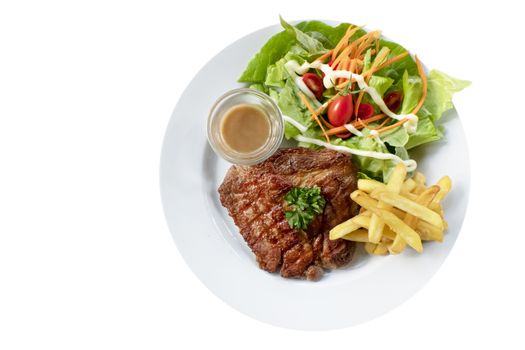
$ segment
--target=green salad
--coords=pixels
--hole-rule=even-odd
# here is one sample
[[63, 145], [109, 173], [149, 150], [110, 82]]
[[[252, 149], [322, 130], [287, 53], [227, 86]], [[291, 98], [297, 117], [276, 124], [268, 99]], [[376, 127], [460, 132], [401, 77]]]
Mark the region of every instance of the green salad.
[[386, 181], [397, 163], [405, 162], [409, 171], [415, 169], [415, 162], [410, 159], [409, 152], [412, 148], [443, 138], [443, 128], [439, 121], [445, 111], [453, 108], [452, 95], [468, 86], [470, 82], [454, 78], [438, 70], [425, 71], [417, 57], [412, 57], [405, 48], [400, 45], [382, 38], [379, 31], [365, 31], [360, 27], [347, 23], [331, 26], [319, 21], [306, 21], [293, 26], [281, 19], [284, 30], [270, 38], [248, 64], [238, 80], [271, 96], [277, 103], [284, 117], [286, 138], [298, 140], [299, 146], [312, 148], [327, 147], [352, 154], [360, 169], [360, 177]]

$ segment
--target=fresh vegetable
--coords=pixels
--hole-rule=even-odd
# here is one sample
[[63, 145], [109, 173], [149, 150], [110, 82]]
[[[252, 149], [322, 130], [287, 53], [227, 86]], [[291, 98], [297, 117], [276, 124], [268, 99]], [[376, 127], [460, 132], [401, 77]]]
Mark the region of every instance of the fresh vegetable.
[[286, 194], [285, 199], [287, 204], [285, 210], [285, 216], [291, 228], [306, 230], [317, 214], [321, 214], [323, 212], [326, 201], [322, 195], [319, 187], [315, 186], [313, 187], [294, 187]]
[[384, 101], [386, 105], [391, 111], [396, 112], [399, 108], [401, 105], [402, 99], [403, 97], [401, 92], [399, 91], [392, 91], [385, 96]]
[[322, 98], [324, 90], [324, 86], [322, 80], [317, 74], [313, 73], [305, 73], [302, 78], [304, 82], [306, 85], [315, 96], [318, 100]]
[[358, 110], [357, 115], [358, 118], [364, 120], [371, 118], [374, 114], [374, 108], [371, 104], [365, 103], [361, 103], [359, 106]]
[[[379, 31], [366, 32], [360, 27], [346, 23], [333, 27], [318, 21], [302, 22], [294, 26], [281, 19], [284, 31], [273, 36], [251, 60], [239, 80], [267, 93], [276, 100], [283, 114], [294, 119], [308, 129], [303, 133], [289, 123], [285, 123], [285, 137], [290, 139], [300, 135], [356, 150], [394, 154], [398, 161], [409, 159], [408, 150], [423, 144], [440, 139], [445, 135], [439, 121], [444, 112], [452, 108], [452, 95], [471, 83], [456, 79], [434, 69], [426, 74], [420, 61], [399, 44], [382, 39]], [[295, 82], [297, 75], [285, 68], [288, 61], [295, 61], [300, 65], [317, 61], [334, 69], [359, 74], [368, 88], [362, 89], [355, 79], [349, 80], [340, 74], [331, 79], [336, 86], [324, 86], [325, 73], [314, 67], [307, 72], [299, 75], [316, 98], [311, 98]], [[355, 155], [354, 160], [359, 164], [362, 177], [386, 181], [396, 163], [395, 161]], [[344, 125], [349, 123], [364, 135], [352, 137]], [[390, 112], [384, 112], [375, 102], [379, 95]], [[315, 148], [319, 146], [301, 142], [300, 146]], [[369, 91], [374, 91], [377, 95], [373, 98]], [[375, 130], [374, 137], [370, 137], [371, 130]], [[391, 112], [398, 114], [394, 119]]]
[[333, 102], [329, 104], [327, 113], [330, 124], [334, 126], [341, 126], [349, 122], [353, 115], [354, 110], [353, 105], [353, 100], [352, 95], [348, 94], [337, 97]]

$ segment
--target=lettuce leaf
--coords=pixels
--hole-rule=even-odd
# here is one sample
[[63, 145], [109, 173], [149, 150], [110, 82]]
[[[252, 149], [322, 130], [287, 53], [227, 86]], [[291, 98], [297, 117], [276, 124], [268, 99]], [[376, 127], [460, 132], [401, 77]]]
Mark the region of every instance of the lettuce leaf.
[[255, 56], [250, 61], [238, 80], [239, 82], [254, 83], [261, 83], [265, 81], [268, 66], [274, 63], [286, 54], [295, 41], [293, 37], [288, 32], [284, 31], [271, 37]]
[[[429, 142], [436, 141], [443, 138], [443, 127], [436, 124], [446, 110], [453, 108], [452, 99], [453, 94], [461, 90], [470, 85], [470, 81], [461, 80], [457, 79], [437, 70], [431, 70], [427, 77], [428, 84], [427, 89], [427, 97], [421, 109], [417, 114], [419, 118], [418, 126], [416, 132], [410, 135], [408, 141], [405, 146], [407, 150]], [[404, 86], [405, 100], [403, 104], [403, 113], [408, 113], [413, 107], [407, 106], [405, 111], [405, 101], [408, 99], [414, 99], [419, 100], [421, 93], [421, 87], [417, 87], [418, 83], [413, 84], [407, 83], [405, 89], [405, 81], [402, 86]], [[407, 98], [407, 92], [411, 95]], [[420, 91], [419, 93], [414, 91]]]
[[313, 56], [322, 54], [328, 51], [327, 50], [320, 41], [312, 36], [305, 33], [296, 27], [291, 25], [285, 21], [281, 16], [279, 21], [287, 33], [288, 32], [309, 54]]
[[[409, 54], [400, 60], [394, 63], [375, 73], [375, 75], [390, 77], [395, 81], [400, 81], [405, 71], [407, 71], [409, 75], [413, 76], [417, 76], [418, 73], [417, 66], [413, 58]], [[396, 43], [389, 41], [381, 39], [379, 44], [384, 47], [387, 47], [391, 50], [387, 58], [388, 59], [392, 58], [402, 53], [407, 51], [404, 47]]]
[[[251, 83], [251, 87], [267, 93], [277, 102], [283, 114], [288, 116], [309, 127], [304, 136], [324, 140], [320, 130], [311, 119], [309, 112], [301, 101], [298, 88], [290, 77], [284, 66], [287, 61], [293, 59], [300, 63], [313, 60], [317, 56], [334, 47], [350, 25], [346, 23], [333, 27], [319, 21], [308, 21], [292, 26], [281, 18], [281, 23], [285, 30], [273, 36], [252, 59], [238, 81]], [[427, 76], [428, 85], [427, 96], [424, 104], [417, 114], [419, 119], [418, 126], [414, 134], [409, 134], [403, 126], [380, 135], [384, 144], [371, 137], [367, 137], [368, 129], [362, 130], [366, 137], [352, 137], [346, 140], [338, 138], [331, 143], [357, 149], [394, 154], [403, 159], [409, 159], [407, 150], [443, 138], [443, 127], [437, 124], [443, 113], [453, 107], [452, 98], [453, 94], [468, 86], [470, 82], [453, 78], [437, 70], [431, 70]], [[409, 55], [376, 73], [369, 79], [369, 85], [375, 88], [382, 96], [391, 91], [403, 91], [403, 100], [399, 113], [410, 113], [422, 96], [422, 83], [414, 59]], [[353, 156], [354, 161], [360, 166], [360, 178], [372, 178], [382, 181], [387, 181], [395, 165], [394, 161], [357, 156]], [[381, 45], [390, 49], [387, 60], [407, 51], [401, 45], [381, 39]], [[301, 133], [289, 123], [285, 123], [285, 135], [288, 140]], [[365, 69], [372, 64], [374, 57], [369, 49], [364, 56]], [[321, 147], [299, 142], [298, 146], [316, 149]], [[366, 31], [360, 30], [353, 36], [354, 40], [363, 35]], [[324, 95], [328, 97], [334, 94], [333, 88], [325, 91]], [[373, 103], [366, 93], [363, 101]], [[308, 100], [314, 106], [320, 102]], [[369, 126], [378, 127], [378, 123]]]
[[[238, 80], [239, 82], [252, 83], [264, 83], [268, 67], [284, 57], [287, 52], [289, 52], [292, 46], [297, 46], [299, 43], [296, 37], [295, 29], [283, 31], [272, 36], [253, 58], [250, 61]], [[319, 21], [305, 21], [296, 25], [295, 28], [316, 41], [322, 43], [325, 49], [329, 49], [333, 48], [345, 33], [349, 25], [348, 23], [343, 23], [335, 27], [331, 26]], [[355, 39], [367, 32], [360, 30], [351, 38]], [[303, 34], [299, 35], [303, 38]]]
[[431, 115], [433, 120], [439, 120], [444, 112], [452, 108], [453, 108], [452, 99], [453, 94], [460, 91], [469, 86], [472, 82], [454, 78], [438, 70], [433, 69], [429, 74], [427, 78], [428, 82], [427, 97], [422, 108], [426, 114]]
[[413, 111], [420, 99], [422, 94], [422, 82], [420, 76], [409, 76], [408, 72], [406, 69], [402, 77], [403, 95], [403, 100], [401, 110], [401, 114], [407, 114]]
[[[376, 90], [382, 98], [383, 97], [386, 91], [391, 87], [394, 82], [394, 80], [390, 78], [373, 75], [372, 75], [368, 83], [368, 85], [376, 89]], [[365, 96], [369, 97], [368, 93]]]
[[435, 124], [429, 116], [421, 118], [419, 118], [417, 129], [415, 133], [409, 135], [408, 141], [404, 147], [408, 150], [426, 143], [439, 140], [443, 137], [443, 133], [440, 127], [436, 126]]
[[[299, 94], [299, 90], [291, 79], [287, 79], [283, 89], [279, 93], [277, 99], [278, 106], [283, 114], [294, 119], [305, 126], [309, 126], [311, 123], [310, 113], [300, 100]], [[289, 139], [299, 134], [299, 130], [294, 127], [289, 123], [285, 123], [285, 137]]]
[[267, 94], [269, 93], [269, 89], [263, 84], [257, 83], [249, 85], [249, 88], [257, 90]]
[[[355, 155], [351, 157], [357, 164], [361, 172], [368, 177], [382, 181], [387, 179], [395, 164], [392, 160], [382, 160], [369, 157], [355, 156]], [[374, 137], [366, 137], [369, 133], [369, 129], [362, 129], [364, 137], [352, 137], [346, 140], [338, 139], [335, 140], [331, 143], [338, 145], [342, 145], [351, 148], [362, 150], [379, 152], [384, 153], [390, 153], [386, 146], [380, 143]]]
[[391, 146], [396, 147], [405, 147], [405, 146], [409, 140], [409, 135], [405, 128], [403, 127], [399, 127], [395, 129], [388, 131], [381, 135], [382, 140], [387, 143]]

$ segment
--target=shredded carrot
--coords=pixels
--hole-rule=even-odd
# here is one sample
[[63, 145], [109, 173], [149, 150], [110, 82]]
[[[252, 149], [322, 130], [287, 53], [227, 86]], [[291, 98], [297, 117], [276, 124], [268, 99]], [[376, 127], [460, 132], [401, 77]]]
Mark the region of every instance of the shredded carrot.
[[[374, 60], [369, 70], [373, 70], [375, 69], [383, 63], [383, 60], [386, 59], [386, 58], [390, 52], [390, 49], [385, 47], [385, 49], [384, 50], [380, 50]], [[368, 75], [367, 78], [367, 82], [368, 80], [371, 75]]]
[[[362, 124], [367, 125], [368, 124], [381, 119], [387, 116], [383, 113], [380, 113], [380, 114], [373, 116], [369, 118], [364, 121], [363, 122], [360, 118], [359, 120], [361, 125]], [[353, 125], [355, 123], [354, 121]], [[354, 126], [356, 126], [355, 124]]]
[[360, 43], [356, 49], [355, 53], [355, 57], [358, 58], [362, 56], [364, 51], [371, 47], [371, 46], [376, 39], [375, 40], [375, 36], [371, 36], [369, 37], [361, 43]]
[[333, 68], [339, 64], [342, 60], [348, 57], [351, 49], [351, 47], [346, 47], [341, 53], [332, 63], [331, 66]]
[[424, 71], [424, 69], [416, 54], [415, 59], [418, 70], [419, 75], [420, 75], [422, 82], [422, 95], [419, 102], [418, 103], [412, 112], [412, 114], [416, 114], [424, 104], [427, 94], [427, 84], [428, 84], [426, 75]]
[[378, 130], [382, 128], [390, 119], [391, 118], [387, 118], [378, 126], [371, 129], [374, 130]]
[[323, 123], [325, 127], [329, 129], [333, 129], [335, 127], [327, 121], [323, 117], [319, 117], [319, 120]]
[[317, 122], [321, 129], [328, 143], [329, 141], [330, 143], [330, 139], [325, 130], [316, 113], [308, 102], [305, 96], [301, 93], [300, 92], [300, 97], [302, 101], [305, 105], [312, 115], [312, 118]]
[[357, 121], [363, 129], [364, 128], [367, 126], [367, 123], [364, 123], [362, 119], [358, 117], [357, 120]]
[[358, 113], [359, 107], [361, 103], [364, 96], [365, 91], [360, 91], [357, 98], [354, 109], [354, 113], [357, 117]]
[[349, 65], [349, 71], [353, 73], [354, 73], [356, 69], [358, 64], [357, 59], [353, 59], [348, 62], [350, 62]]
[[324, 60], [332, 55], [333, 50], [331, 50], [329, 51], [318, 58], [317, 57], [317, 61], [323, 62]]
[[[371, 70], [375, 68], [380, 65], [380, 64], [388, 55], [391, 49], [385, 48], [385, 50], [381, 50], [375, 58], [369, 70]], [[354, 112], [357, 117], [358, 114], [358, 110], [364, 96], [364, 91], [361, 91], [358, 96], [357, 99], [354, 109]], [[365, 80], [368, 84], [369, 78], [370, 80], [371, 75], [366, 75]]]
[[[352, 59], [349, 64], [349, 68], [348, 69], [351, 73], [355, 73], [357, 69], [357, 61], [356, 59]], [[353, 83], [351, 83], [351, 89], [353, 89]]]
[[332, 55], [331, 59], [334, 60], [337, 56], [340, 50], [344, 49], [347, 46], [350, 39], [356, 32], [364, 27], [365, 26], [349, 26], [346, 33], [345, 34], [340, 40], [334, 49], [332, 53]]
[[395, 123], [383, 128], [378, 130], [378, 133], [382, 133], [389, 130], [394, 129], [402, 125], [408, 121], [410, 119], [405, 118]]
[[372, 45], [375, 40], [379, 39], [381, 32], [379, 31], [372, 31], [374, 32], [369, 32], [366, 36], [362, 41], [362, 42], [357, 43], [357, 40], [356, 43], [356, 49], [353, 56], [355, 58], [361, 58], [361, 57], [366, 50]]
[[[351, 62], [350, 58], [348, 57], [344, 57], [339, 66], [339, 69], [344, 70], [349, 70], [349, 69]], [[348, 79], [342, 78], [338, 78], [337, 80], [337, 84], [339, 84], [347, 80]]]
[[367, 75], [371, 75], [380, 70], [400, 60], [409, 54], [408, 50], [386, 61], [385, 62], [374, 69], [372, 69], [368, 70], [365, 74]]
[[374, 32], [369, 32], [356, 40], [350, 44], [347, 48], [347, 49], [351, 49], [349, 51], [351, 59], [352, 58], [361, 58], [356, 55], [356, 50], [361, 46], [363, 42], [367, 43], [370, 39], [371, 38], [373, 38], [378, 35], [379, 31], [372, 31]]
[[[379, 114], [375, 116], [373, 116], [365, 120], [364, 121], [360, 119], [353, 122], [351, 124], [358, 129], [361, 129], [367, 126], [368, 124], [386, 117], [386, 115], [384, 114]], [[344, 126], [339, 126], [341, 127], [335, 127], [327, 131], [327, 135], [331, 136], [334, 135], [344, 132], [348, 131], [347, 130]]]

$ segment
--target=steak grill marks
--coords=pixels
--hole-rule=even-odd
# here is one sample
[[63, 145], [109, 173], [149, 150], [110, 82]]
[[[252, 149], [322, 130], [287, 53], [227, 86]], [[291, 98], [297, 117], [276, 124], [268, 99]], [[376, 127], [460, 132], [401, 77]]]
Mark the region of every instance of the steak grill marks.
[[[350, 198], [350, 193], [355, 190], [357, 185], [356, 170], [349, 156], [329, 150], [312, 150], [304, 148], [292, 148], [281, 150], [264, 162], [254, 166], [231, 166], [219, 190], [221, 203], [227, 209], [245, 240], [254, 253], [260, 268], [270, 272], [280, 271], [282, 277], [304, 277], [311, 280], [320, 279], [324, 269], [332, 269], [343, 266], [351, 260], [355, 246], [353, 242], [342, 240], [329, 241], [328, 233], [331, 228], [355, 215], [358, 209]], [[292, 187], [311, 187], [319, 186], [326, 201], [324, 212], [316, 217], [306, 231], [291, 229], [284, 215], [284, 196]]]

